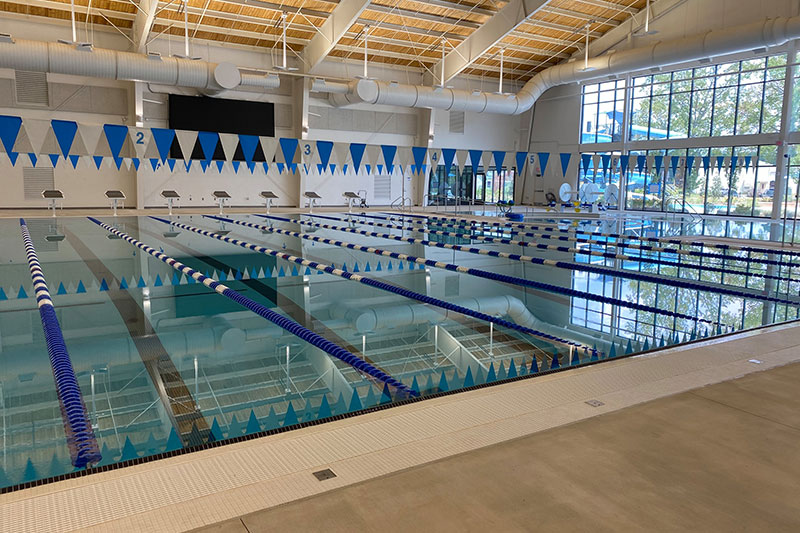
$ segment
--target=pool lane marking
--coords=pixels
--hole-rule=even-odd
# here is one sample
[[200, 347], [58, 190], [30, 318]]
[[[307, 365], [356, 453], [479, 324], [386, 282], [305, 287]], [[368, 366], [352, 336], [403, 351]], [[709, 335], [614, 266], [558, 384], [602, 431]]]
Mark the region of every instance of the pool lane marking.
[[[330, 239], [293, 232], [288, 232], [293, 236], [355, 250], [364, 251], [378, 255], [394, 258], [414, 263], [462, 273], [482, 278], [568, 296], [600, 302], [687, 320], [694, 322], [700, 322], [731, 329], [728, 325], [680, 313], [658, 309], [653, 307], [577, 290], [473, 268], [442, 262], [435, 261], [418, 257], [377, 248], [361, 246], [343, 241]], [[333, 226], [271, 216], [256, 215], [260, 217], [330, 229], [335, 229], [346, 232], [379, 237], [384, 234], [371, 233], [350, 228], [340, 228]], [[271, 227], [227, 219], [245, 226], [268, 231], [276, 229]], [[410, 238], [403, 238], [391, 236], [387, 238], [408, 242]], [[498, 252], [485, 250], [485, 255], [497, 256]], [[543, 264], [548, 260], [538, 260]], [[440, 243], [431, 243], [433, 247]], [[419, 238], [411, 240], [420, 242]]]
[[176, 260], [117, 229], [92, 217], [87, 218], [107, 231], [121, 238], [130, 244], [169, 265], [185, 275], [189, 276], [216, 292], [239, 304], [301, 339], [311, 344], [362, 372], [370, 375], [390, 386], [409, 395], [414, 396], [419, 395], [402, 383], [341, 347], [286, 317], [210, 278]]
[[[345, 271], [326, 264], [270, 249], [239, 239], [232, 238], [189, 225], [150, 216], [155, 220], [178, 227], [212, 238], [304, 266], [323, 272], [357, 282], [411, 299], [452, 311], [481, 320], [493, 323], [547, 340], [549, 342], [557, 342], [571, 347], [582, 348], [587, 353], [597, 354], [596, 350], [588, 346], [542, 332], [502, 319], [461, 306], [444, 301], [403, 288], [396, 287], [385, 282], [369, 277]], [[216, 216], [209, 216], [209, 218], [242, 225], [246, 224], [235, 220]], [[290, 233], [285, 230], [279, 230], [275, 231]]]

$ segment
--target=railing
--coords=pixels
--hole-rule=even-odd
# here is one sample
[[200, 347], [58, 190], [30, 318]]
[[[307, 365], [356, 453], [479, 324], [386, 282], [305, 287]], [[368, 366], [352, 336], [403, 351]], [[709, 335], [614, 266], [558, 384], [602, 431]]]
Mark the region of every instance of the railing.
[[405, 211], [407, 206], [409, 209], [414, 205], [409, 197], [402, 196], [395, 199], [391, 204], [391, 208], [395, 210]]

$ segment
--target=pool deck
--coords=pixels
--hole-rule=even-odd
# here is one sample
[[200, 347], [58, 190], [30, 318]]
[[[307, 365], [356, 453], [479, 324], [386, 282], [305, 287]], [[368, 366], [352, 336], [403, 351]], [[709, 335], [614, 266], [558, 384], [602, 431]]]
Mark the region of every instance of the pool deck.
[[[390, 529], [425, 524], [444, 530], [485, 530], [487, 525], [509, 530], [530, 530], [530, 516], [543, 528], [563, 530], [594, 529], [677, 529], [733, 529], [797, 529], [800, 463], [796, 451], [800, 428], [796, 382], [799, 368], [785, 365], [800, 361], [800, 324], [765, 328], [610, 362], [441, 397], [290, 432], [19, 491], [0, 496], [0, 531], [183, 531], [228, 521], [216, 530], [247, 524], [255, 532], [271, 525], [282, 530], [373, 530], [379, 522]], [[688, 393], [693, 390], [750, 374], [744, 381]], [[312, 473], [329, 468], [338, 477], [320, 482]], [[253, 513], [271, 508], [279, 515], [261, 520]], [[350, 486], [325, 496], [282, 507], [277, 506]], [[322, 521], [315, 513], [341, 507]], [[755, 372], [784, 366], [771, 374]]]
[[430, 531], [543, 531], [797, 531], [800, 527], [800, 460], [797, 455], [800, 432], [800, 364], [794, 364], [664, 398], [406, 470], [195, 530], [199, 533], [250, 533], [276, 531], [345, 531], [418, 530], [421, 523]]

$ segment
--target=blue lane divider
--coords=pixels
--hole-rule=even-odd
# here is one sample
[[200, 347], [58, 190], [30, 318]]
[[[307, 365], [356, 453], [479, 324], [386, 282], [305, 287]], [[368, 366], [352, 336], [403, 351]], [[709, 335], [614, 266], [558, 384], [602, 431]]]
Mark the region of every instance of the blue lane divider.
[[[770, 275], [758, 272], [748, 272], [692, 263], [678, 263], [646, 257], [576, 248], [509, 239], [501, 237], [493, 237], [468, 233], [461, 233], [374, 222], [365, 222], [370, 225], [419, 233], [446, 236], [472, 240], [548, 250], [629, 261], [640, 262], [719, 273], [737, 275], [743, 275], [788, 282], [800, 282], [799, 280]], [[594, 244], [605, 246], [612, 246], [616, 244], [592, 239], [585, 239], [573, 237], [552, 236], [544, 234], [523, 233], [527, 236], [564, 241]], [[347, 222], [343, 219], [329, 216], [322, 216], [319, 218]], [[455, 227], [464, 227], [446, 224], [442, 226]], [[688, 254], [687, 250], [680, 250], [681, 253]], [[512, 230], [511, 234], [522, 234]]]
[[[469, 226], [475, 231], [492, 231], [535, 238], [554, 239], [564, 241], [588, 243], [647, 251], [714, 259], [724, 262], [756, 263], [769, 265], [790, 266], [800, 266], [796, 263], [791, 263], [787, 260], [773, 260], [756, 257], [742, 257], [676, 248], [668, 248], [650, 245], [634, 244], [616, 241], [610, 242], [606, 240], [559, 236], [526, 232], [520, 232], [512, 230], [484, 228], [479, 224]], [[541, 226], [534, 226], [530, 228], [552, 233], [559, 232], [573, 233], [569, 230], [564, 230]], [[456, 228], [466, 228], [461, 224], [451, 224], [435, 222], [435, 225]], [[605, 234], [585, 232], [575, 232], [577, 233], [597, 236], [618, 235], [616, 234]], [[634, 237], [621, 235], [617, 238], [633, 239]], [[395, 217], [388, 217], [389, 220], [401, 221]], [[367, 222], [372, 225], [381, 225], [376, 223]], [[424, 222], [413, 221], [420, 224]]]
[[[568, 296], [600, 302], [692, 321], [730, 327], [713, 321], [614, 298], [526, 279], [448, 263], [440, 262], [409, 255], [373, 248], [369, 248], [346, 242], [318, 237], [310, 236], [311, 240], [335, 245], [340, 247], [365, 251], [384, 256], [391, 257], [414, 263], [457, 272], [514, 285], [523, 286]], [[272, 219], [290, 223], [310, 225], [309, 226], [406, 242], [414, 242], [436, 247], [451, 247], [421, 239], [416, 239], [334, 226], [325, 224], [313, 223], [297, 219], [290, 219], [276, 216], [256, 215], [262, 218]], [[498, 252], [484, 250], [483, 254], [498, 257]], [[547, 260], [548, 265], [555, 262]]]
[[79, 469], [99, 463], [102, 458], [83, 399], [62, 332], [36, 252], [25, 221], [20, 217], [19, 221], [40, 316], [61, 410], [72, 464]]
[[[476, 311], [403, 288], [394, 286], [379, 280], [352, 273], [324, 264], [270, 249], [238, 239], [231, 238], [184, 224], [170, 221], [156, 217], [150, 217], [166, 224], [171, 224], [184, 229], [239, 246], [311, 268], [357, 282], [411, 299], [505, 327], [541, 338], [551, 342], [557, 342], [569, 346], [581, 348], [596, 355], [597, 350], [573, 341], [561, 338], [483, 313]], [[307, 235], [289, 231], [223, 217], [206, 215], [209, 218], [261, 230], [312, 240]]]
[[[691, 241], [659, 237], [645, 237], [613, 233], [591, 232], [578, 229], [561, 229], [529, 223], [520, 223], [514, 224], [473, 220], [464, 218], [411, 215], [400, 215], [425, 220], [459, 222], [465, 224], [489, 227], [527, 229], [534, 229], [562, 233], [575, 233], [593, 235], [607, 238], [636, 240], [652, 242], [720, 249], [732, 251], [738, 251], [795, 256], [800, 256], [800, 252], [788, 250], [773, 249], [749, 246], [741, 246], [718, 243], [712, 243], [701, 241]], [[720, 256], [727, 258], [729, 256]]]
[[296, 322], [240, 294], [226, 286], [212, 279], [170, 257], [163, 253], [92, 217], [87, 218], [109, 232], [125, 240], [132, 245], [171, 266], [176, 270], [228, 298], [312, 345], [317, 347], [334, 357], [375, 378], [410, 395], [416, 395], [409, 387], [348, 351]]
[[[552, 260], [523, 255], [432, 241], [373, 232], [362, 232], [366, 235], [411, 243], [418, 243], [426, 246], [450, 249], [475, 254], [503, 258], [575, 271], [581, 271], [653, 283], [738, 297], [778, 303], [794, 306], [799, 306], [799, 302], [787, 299], [757, 294], [750, 294], [724, 287], [716, 287], [712, 288], [689, 281], [644, 273], [624, 270], [613, 270], [608, 267], [599, 267], [586, 264]], [[336, 226], [318, 225], [318, 227], [353, 233], [352, 228], [344, 228]], [[295, 223], [310, 224], [295, 218], [289, 221]], [[314, 214], [318, 218], [337, 219]], [[256, 215], [263, 218], [278, 218], [264, 215]]]

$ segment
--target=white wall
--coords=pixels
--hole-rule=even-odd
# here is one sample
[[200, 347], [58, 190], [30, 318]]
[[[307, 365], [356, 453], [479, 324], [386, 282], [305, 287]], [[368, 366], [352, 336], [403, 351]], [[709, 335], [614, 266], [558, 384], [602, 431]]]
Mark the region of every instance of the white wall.
[[[451, 133], [449, 129], [449, 113], [365, 104], [344, 108], [333, 108], [324, 96], [303, 92], [303, 82], [284, 75], [280, 89], [272, 91], [240, 91], [223, 94], [219, 97], [273, 102], [276, 107], [276, 137], [292, 137], [316, 140], [346, 141], [404, 146], [427, 146], [431, 120], [434, 136], [431, 146], [442, 147], [516, 150], [527, 140], [520, 137], [520, 117], [467, 113], [463, 134]], [[317, 189], [323, 197], [323, 205], [343, 205], [342, 192], [346, 190], [368, 190], [368, 202], [374, 203], [373, 178], [362, 170], [357, 177], [353, 172], [319, 175], [315, 170], [308, 175], [279, 174], [273, 169], [266, 176], [260, 165], [252, 175], [244, 166], [237, 175], [228, 164], [220, 174], [214, 165], [204, 174], [196, 161], [187, 174], [180, 160], [172, 173], [166, 166], [153, 171], [147, 161], [143, 161], [138, 172], [124, 168], [118, 172], [111, 164], [97, 170], [88, 159], [76, 172], [66, 163], [55, 168], [55, 185], [65, 191], [67, 207], [108, 205], [102, 193], [111, 188], [122, 189], [128, 197], [127, 205], [142, 207], [163, 206], [160, 190], [175, 189], [182, 193], [181, 205], [212, 206], [211, 190], [225, 189], [233, 196], [232, 205], [261, 205], [258, 192], [271, 189], [281, 196], [280, 205], [297, 205], [302, 190]], [[52, 105], [47, 108], [17, 105], [12, 96], [0, 94], [0, 114], [19, 115], [26, 118], [75, 120], [80, 123], [99, 124], [107, 123], [136, 125], [138, 104], [143, 127], [167, 127], [167, 92], [187, 93], [186, 89], [48, 74]], [[270, 70], [280, 59], [278, 54], [230, 44], [223, 45], [197, 40], [191, 43], [191, 55], [210, 61], [230, 61], [242, 67]], [[45, 40], [71, 39], [69, 22], [4, 14], [0, 18], [0, 31], [18, 38]], [[22, 196], [21, 165], [11, 170], [7, 157], [0, 153], [0, 167], [9, 183], [8, 193], [0, 196], [0, 207], [43, 206], [42, 200], [25, 201]], [[391, 199], [399, 197], [405, 183], [407, 196], [420, 198], [427, 177], [397, 170], [392, 174]], [[407, 83], [423, 83], [421, 71], [375, 64], [370, 66], [370, 76]], [[319, 75], [348, 80], [362, 73], [361, 63], [332, 58], [319, 67]], [[98, 47], [127, 50], [130, 42], [114, 30], [96, 26], [88, 36]], [[98, 88], [124, 91], [126, 96], [110, 111], [97, 112]], [[165, 54], [183, 53], [183, 39], [159, 37], [149, 45], [149, 50]], [[460, 76], [451, 82], [458, 88], [492, 90], [497, 82]], [[15, 74], [12, 70], [0, 70], [0, 82], [13, 85]], [[308, 131], [302, 131], [302, 110], [310, 110]], [[66, 106], [52, 102], [56, 96], [67, 94]], [[79, 40], [88, 39], [82, 24], [78, 24]], [[516, 91], [519, 86], [507, 81], [505, 90]]]

